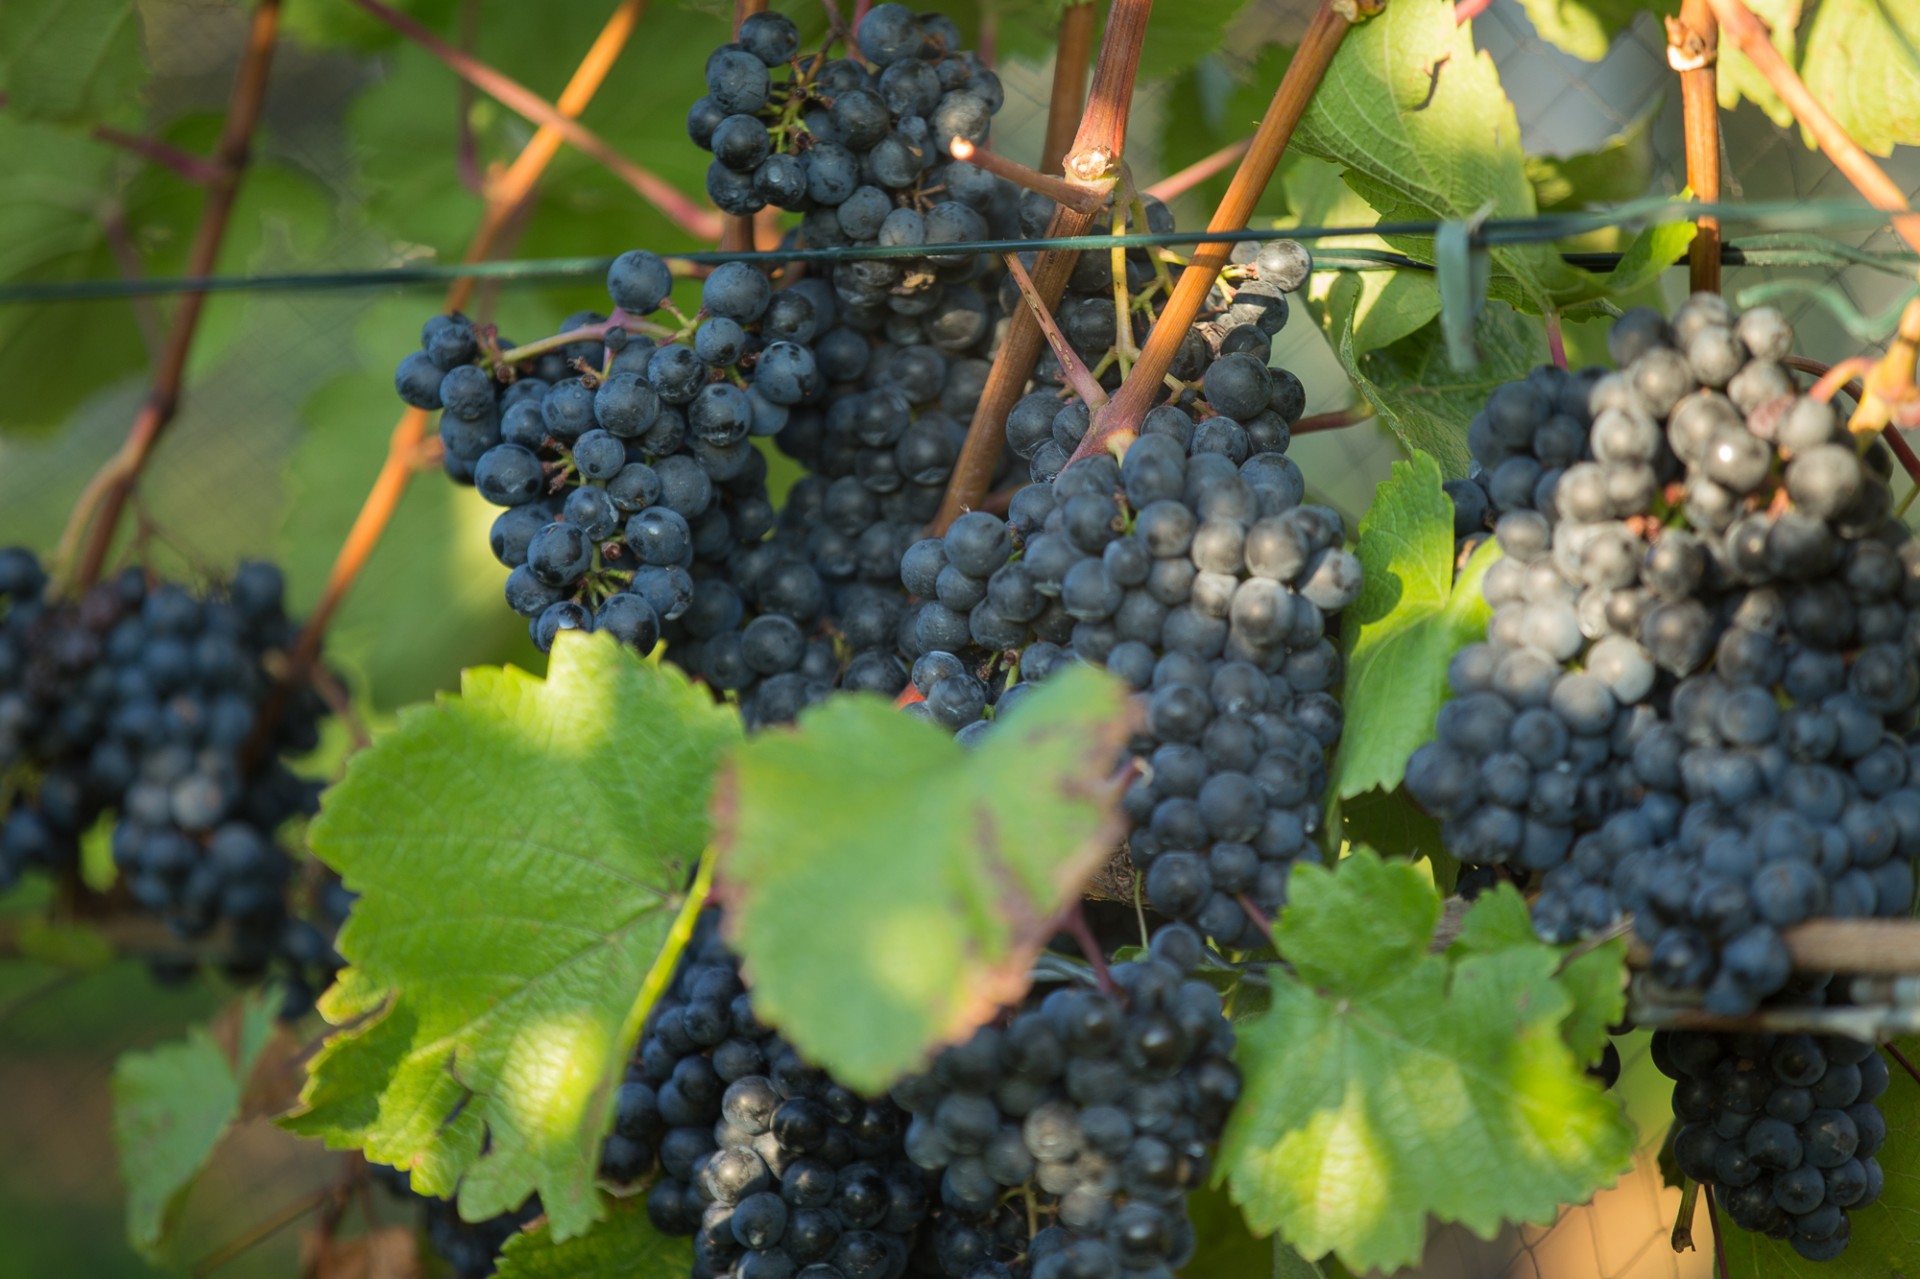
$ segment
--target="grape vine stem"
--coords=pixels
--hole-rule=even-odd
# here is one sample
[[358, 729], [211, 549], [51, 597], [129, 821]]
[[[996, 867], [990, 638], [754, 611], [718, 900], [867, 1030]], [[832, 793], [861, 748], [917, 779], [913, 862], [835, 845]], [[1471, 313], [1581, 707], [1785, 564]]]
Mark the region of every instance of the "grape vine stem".
[[352, 0], [356, 4], [430, 53], [456, 74], [503, 105], [544, 129], [553, 127], [565, 141], [606, 168], [682, 230], [703, 241], [717, 240], [721, 233], [723, 219], [717, 212], [701, 207], [670, 184], [623, 155], [571, 115], [489, 65], [463, 53], [417, 21], [378, 0]]
[[1774, 46], [1768, 28], [1741, 0], [1706, 0], [1723, 33], [1738, 47], [1780, 96], [1796, 119], [1815, 139], [1820, 148], [1871, 205], [1894, 214], [1893, 227], [1910, 248], [1920, 251], [1920, 217], [1913, 214], [1901, 190], [1815, 97]]
[[[98, 579], [131, 493], [162, 434], [175, 417], [183, 390], [186, 367], [207, 294], [193, 291], [182, 296], [168, 330], [166, 342], [145, 399], [122, 446], [91, 479], [76, 502], [56, 551], [56, 563], [64, 576], [84, 535], [86, 548], [70, 584], [83, 589]], [[259, 0], [254, 7], [222, 130], [211, 163], [218, 173], [209, 175], [204, 203], [187, 260], [187, 275], [206, 277], [215, 271], [231, 213], [249, 160], [251, 138], [263, 106], [280, 21], [280, 0]]]
[[[391, 434], [387, 457], [338, 553], [321, 596], [305, 624], [289, 664], [289, 673], [265, 708], [256, 735], [270, 729], [284, 705], [287, 689], [310, 669], [318, 655], [326, 629], [383, 536], [412, 477], [429, 421], [428, 412], [411, 408], [401, 415]], [[566, 140], [562, 129], [542, 125], [492, 186], [480, 224], [467, 247], [463, 260], [473, 263], [487, 258], [521, 209], [529, 203], [538, 180]], [[629, 40], [645, 9], [645, 0], [621, 0], [557, 99], [556, 109], [568, 117], [580, 115], [601, 87]], [[466, 305], [476, 282], [470, 276], [452, 282], [443, 303], [450, 312]]]
[[1071, 389], [1092, 408], [1104, 403], [1108, 396], [1065, 338], [1017, 255], [1007, 253], [1003, 260], [1010, 275], [1015, 282], [1035, 321], [1040, 327]]
[[[1708, 0], [1682, 0], [1680, 16], [1666, 19], [1669, 63], [1679, 75], [1682, 92], [1682, 114], [1688, 184], [1695, 199], [1710, 203], [1719, 201], [1721, 188], [1720, 147], [1717, 88], [1718, 23]], [[1696, 220], [1697, 233], [1689, 248], [1690, 286], [1692, 291], [1721, 291], [1721, 226], [1718, 218], [1703, 216]]]
[[1081, 108], [1086, 96], [1089, 59], [1092, 49], [1096, 7], [1092, 0], [1080, 0], [1067, 6], [1061, 16], [1049, 102], [1047, 122], [1039, 168], [1048, 173], [1061, 170], [1073, 142]]
[[[1114, 0], [1093, 74], [1092, 90], [1063, 168], [1069, 181], [1104, 194], [1112, 190], [1122, 161], [1134, 86], [1153, 0]], [[1045, 338], [1029, 308], [1011, 315], [1006, 336], [994, 360], [938, 513], [929, 526], [930, 535], [941, 535], [960, 514], [975, 508], [986, 497], [1005, 444], [1006, 416], [1026, 388]], [[1057, 305], [1078, 257], [1077, 251], [1041, 251], [1032, 274], [1035, 291], [1049, 311]], [[1085, 235], [1094, 217], [1057, 205], [1046, 232], [1048, 238]]]
[[[1322, 0], [1209, 226], [1209, 231], [1243, 228], [1284, 153], [1292, 135], [1353, 22], [1342, 10], [1353, 6]], [[1143, 348], [1137, 364], [1114, 397], [1095, 415], [1094, 423], [1073, 454], [1075, 461], [1131, 439], [1146, 413], [1163, 395], [1163, 384], [1181, 342], [1196, 321], [1208, 295], [1230, 255], [1231, 241], [1221, 240], [1198, 244]]]
[[1706, 1205], [1709, 1224], [1713, 1242], [1716, 1269], [1720, 1279], [1728, 1279], [1727, 1263], [1713, 1185], [1703, 1183], [1702, 1190]]
[[1251, 147], [1253, 139], [1249, 137], [1230, 144], [1145, 188], [1144, 194], [1166, 201], [1173, 199], [1221, 172], [1241, 159]]

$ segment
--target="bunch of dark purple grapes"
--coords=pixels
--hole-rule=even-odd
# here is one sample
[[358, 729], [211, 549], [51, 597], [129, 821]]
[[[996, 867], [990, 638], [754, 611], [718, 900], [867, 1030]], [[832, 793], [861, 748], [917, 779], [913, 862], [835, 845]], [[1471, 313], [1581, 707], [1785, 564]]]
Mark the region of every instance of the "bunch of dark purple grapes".
[[309, 685], [285, 690], [280, 713], [264, 740], [254, 741], [263, 709], [275, 692], [269, 661], [290, 647], [297, 629], [284, 613], [282, 574], [264, 562], [243, 563], [225, 587], [200, 595], [132, 568], [70, 600], [50, 595], [47, 575], [32, 552], [12, 547], [0, 555], [0, 890], [28, 871], [77, 875], [83, 839], [102, 821], [110, 822], [112, 861], [135, 905], [163, 916], [180, 937], [200, 940], [222, 929], [220, 963], [235, 976], [256, 977], [277, 966], [291, 980], [288, 1008], [305, 1009], [339, 964], [328, 942], [346, 904], [338, 892], [323, 895], [320, 928], [288, 908], [296, 866], [277, 840], [282, 824], [315, 811], [317, 788], [282, 762], [314, 748], [324, 705]]
[[[1007, 518], [975, 511], [907, 552], [901, 577], [917, 603], [902, 636], [922, 714], [970, 739], [1064, 660], [1092, 661], [1123, 677], [1145, 705], [1145, 728], [1131, 749], [1144, 768], [1127, 795], [1131, 856], [1152, 907], [1227, 946], [1262, 945], [1260, 919], [1284, 905], [1288, 872], [1298, 860], [1316, 860], [1327, 756], [1340, 737], [1338, 615], [1361, 588], [1359, 562], [1344, 547], [1344, 523], [1332, 509], [1304, 503], [1305, 480], [1284, 452], [1305, 401], [1296, 378], [1268, 365], [1271, 338], [1286, 318], [1285, 292], [1305, 280], [1306, 252], [1290, 242], [1248, 247], [1175, 368], [1184, 389], [1148, 414], [1120, 462], [1105, 451], [1058, 470], [1089, 429], [1091, 412], [1081, 399], [1044, 384], [1017, 403], [1007, 422], [1009, 448], [1032, 465], [1036, 482], [1013, 495]], [[1089, 350], [1105, 335], [1085, 320], [1070, 330]], [[1111, 319], [1116, 305], [1110, 291], [1101, 301]], [[1069, 303], [1062, 316], [1092, 312]]]
[[1542, 936], [1561, 942], [1607, 929], [1625, 915], [1652, 949], [1652, 976], [1724, 1015], [1744, 1015], [1786, 984], [1790, 965], [1781, 930], [1817, 917], [1906, 916], [1913, 902], [1920, 841], [1920, 776], [1906, 741], [1920, 700], [1920, 670], [1912, 646], [1920, 603], [1920, 546], [1892, 514], [1885, 447], [1852, 437], [1831, 404], [1803, 395], [1786, 363], [1792, 330], [1768, 307], [1735, 316], [1718, 296], [1701, 294], [1668, 319], [1638, 310], [1616, 322], [1609, 342], [1619, 372], [1542, 370], [1496, 391], [1468, 431], [1479, 473], [1453, 486], [1459, 534], [1478, 537], [1487, 518], [1504, 554], [1483, 579], [1493, 614], [1485, 639], [1455, 656], [1435, 739], [1409, 759], [1407, 791], [1442, 822], [1447, 848], [1465, 864], [1498, 866], [1539, 886], [1533, 917]]
[[1671, 1102], [1678, 1122], [1671, 1151], [1682, 1174], [1714, 1188], [1718, 1204], [1739, 1228], [1786, 1241], [1808, 1260], [1829, 1261], [1841, 1256], [1851, 1235], [1851, 1213], [1873, 1204], [1882, 1192], [1885, 1177], [1875, 1156], [1887, 1137], [1887, 1123], [1874, 1101], [1889, 1085], [1888, 1068], [1871, 1043], [1830, 1036], [1658, 1031], [1653, 1036], [1653, 1060], [1675, 1083]]

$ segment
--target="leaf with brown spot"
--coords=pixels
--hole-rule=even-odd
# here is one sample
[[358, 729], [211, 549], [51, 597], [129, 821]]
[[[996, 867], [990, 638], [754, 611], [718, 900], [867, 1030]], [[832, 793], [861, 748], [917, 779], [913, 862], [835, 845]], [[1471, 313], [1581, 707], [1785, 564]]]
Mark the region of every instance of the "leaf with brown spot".
[[763, 733], [736, 749], [715, 796], [716, 892], [728, 906], [729, 939], [741, 954], [758, 1015], [781, 1031], [805, 1057], [857, 1091], [877, 1092], [1023, 994], [1055, 915], [1108, 860], [1125, 829], [1114, 770], [1129, 734], [1127, 694], [1116, 679], [1090, 667], [1077, 667], [1052, 679], [970, 752], [935, 726], [895, 711], [879, 697], [838, 697], [806, 713], [794, 730]]

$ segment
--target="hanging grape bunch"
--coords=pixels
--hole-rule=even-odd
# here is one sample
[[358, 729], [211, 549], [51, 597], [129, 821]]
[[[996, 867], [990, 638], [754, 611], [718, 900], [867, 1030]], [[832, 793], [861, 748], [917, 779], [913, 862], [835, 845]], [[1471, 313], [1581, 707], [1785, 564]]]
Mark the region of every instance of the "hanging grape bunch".
[[1113, 967], [1111, 989], [1063, 988], [1038, 996], [936, 1058], [929, 1072], [903, 1080], [892, 1093], [914, 1115], [905, 1135], [905, 1153], [917, 1166], [939, 1174], [939, 1214], [931, 1229], [932, 1261], [947, 1279], [993, 1276], [1165, 1274], [1191, 1259], [1196, 1241], [1185, 1199], [1207, 1176], [1210, 1152], [1239, 1093], [1240, 1077], [1230, 1058], [1234, 1035], [1216, 990], [1188, 975], [1201, 959], [1202, 943], [1192, 930], [1174, 923], [1156, 933], [1149, 955]]
[[1831, 1036], [1662, 1032], [1653, 1035], [1653, 1060], [1675, 1084], [1671, 1100], [1678, 1122], [1671, 1150], [1682, 1174], [1714, 1188], [1718, 1203], [1739, 1228], [1784, 1240], [1809, 1261], [1832, 1261], [1844, 1252], [1851, 1234], [1851, 1213], [1874, 1204], [1884, 1188], [1884, 1174], [1875, 1156], [1887, 1137], [1887, 1122], [1874, 1102], [1889, 1084], [1889, 1069], [1872, 1044]]
[[[918, 712], [969, 738], [1064, 660], [1103, 664], [1136, 690], [1146, 707], [1141, 776], [1128, 791], [1129, 849], [1152, 907], [1227, 946], [1253, 944], [1264, 916], [1284, 905], [1288, 870], [1300, 859], [1315, 860], [1327, 756], [1341, 733], [1337, 616], [1360, 590], [1359, 562], [1343, 547], [1343, 521], [1329, 508], [1304, 503], [1304, 479], [1284, 453], [1305, 401], [1297, 378], [1266, 361], [1310, 261], [1299, 244], [1246, 245], [1202, 321], [1184, 340], [1173, 374], [1186, 385], [1172, 402], [1151, 410], [1121, 461], [1102, 453], [1063, 465], [1088, 432], [1093, 413], [1081, 397], [1044, 384], [1015, 405], [1007, 424], [1009, 449], [1030, 462], [1036, 482], [1014, 494], [1007, 519], [974, 511], [907, 554], [902, 579], [919, 602], [909, 637]], [[1066, 335], [1098, 366], [1111, 350], [1094, 344], [1115, 330], [1111, 273], [1093, 271], [1062, 304]], [[1150, 334], [1157, 297], [1146, 280], [1139, 281], [1138, 341]], [[1110, 326], [1103, 331], [1088, 317], [1103, 306]]]
[[296, 867], [277, 838], [284, 822], [313, 813], [318, 790], [282, 762], [314, 748], [324, 706], [310, 685], [289, 689], [269, 736], [255, 747], [254, 736], [275, 684], [268, 657], [290, 648], [297, 629], [284, 613], [281, 572], [265, 562], [242, 563], [228, 584], [202, 595], [130, 568], [72, 600], [52, 595], [48, 575], [31, 551], [0, 549], [0, 774], [7, 782], [0, 824], [0, 890], [29, 870], [71, 877], [79, 872], [82, 839], [103, 819], [111, 821], [111, 860], [137, 907], [161, 915], [180, 938], [217, 940], [219, 962], [233, 975], [256, 978], [277, 965], [290, 980], [287, 1007], [297, 1014], [332, 977], [336, 961], [327, 942], [345, 906], [333, 895], [324, 930], [288, 914], [287, 896]]
[[1447, 848], [1462, 861], [1540, 878], [1534, 925], [1550, 941], [1593, 934], [1629, 914], [1663, 986], [1702, 995], [1709, 1011], [1742, 1016], [1786, 984], [1790, 964], [1781, 931], [1811, 918], [1907, 915], [1914, 896], [1913, 858], [1920, 852], [1920, 795], [1900, 733], [1911, 728], [1920, 678], [1908, 641], [1920, 550], [1891, 511], [1885, 447], [1857, 445], [1830, 404], [1801, 393], [1785, 364], [1793, 333], [1770, 307], [1735, 316], [1717, 296], [1698, 294], [1667, 320], [1644, 310], [1616, 321], [1609, 341], [1619, 372], [1543, 370], [1495, 391], [1469, 433], [1479, 474], [1453, 489], [1463, 534], [1484, 510], [1504, 554], [1483, 579], [1493, 613], [1485, 641], [1456, 655], [1436, 738], [1408, 761], [1408, 791], [1442, 822]]

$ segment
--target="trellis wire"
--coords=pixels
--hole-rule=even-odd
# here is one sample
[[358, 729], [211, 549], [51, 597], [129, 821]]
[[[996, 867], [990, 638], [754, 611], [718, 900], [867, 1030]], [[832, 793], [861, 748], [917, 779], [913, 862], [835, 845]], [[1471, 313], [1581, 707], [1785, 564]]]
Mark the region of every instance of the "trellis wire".
[[[1888, 214], [1854, 202], [1699, 203], [1660, 198], [1586, 212], [1486, 221], [1468, 233], [1475, 248], [1544, 244], [1606, 229], [1635, 229], [1704, 216], [1771, 227], [1774, 231], [1729, 242], [1722, 259], [1732, 265], [1803, 266], [1868, 266], [1898, 275], [1911, 275], [1920, 256], [1904, 250], [1873, 253], [1808, 234], [1815, 229], [1885, 225]], [[613, 258], [598, 256], [407, 266], [352, 272], [34, 282], [0, 286], [0, 304], [113, 299], [185, 293], [307, 291], [422, 286], [464, 277], [519, 282], [588, 278], [603, 274]], [[1172, 246], [1276, 236], [1305, 241], [1369, 237], [1431, 238], [1450, 223], [1440, 220], [1412, 220], [1348, 226], [1266, 227], [1035, 239], [994, 239], [938, 245], [942, 254], [1004, 254], [1046, 249], [1096, 250]], [[860, 245], [761, 251], [665, 253], [670, 259], [705, 266], [730, 262], [819, 263], [925, 256], [930, 245]], [[1316, 267], [1337, 270], [1432, 270], [1431, 266], [1398, 252], [1364, 249], [1335, 249], [1315, 254]], [[1619, 253], [1565, 253], [1562, 259], [1585, 270], [1606, 271], [1621, 260]]]

